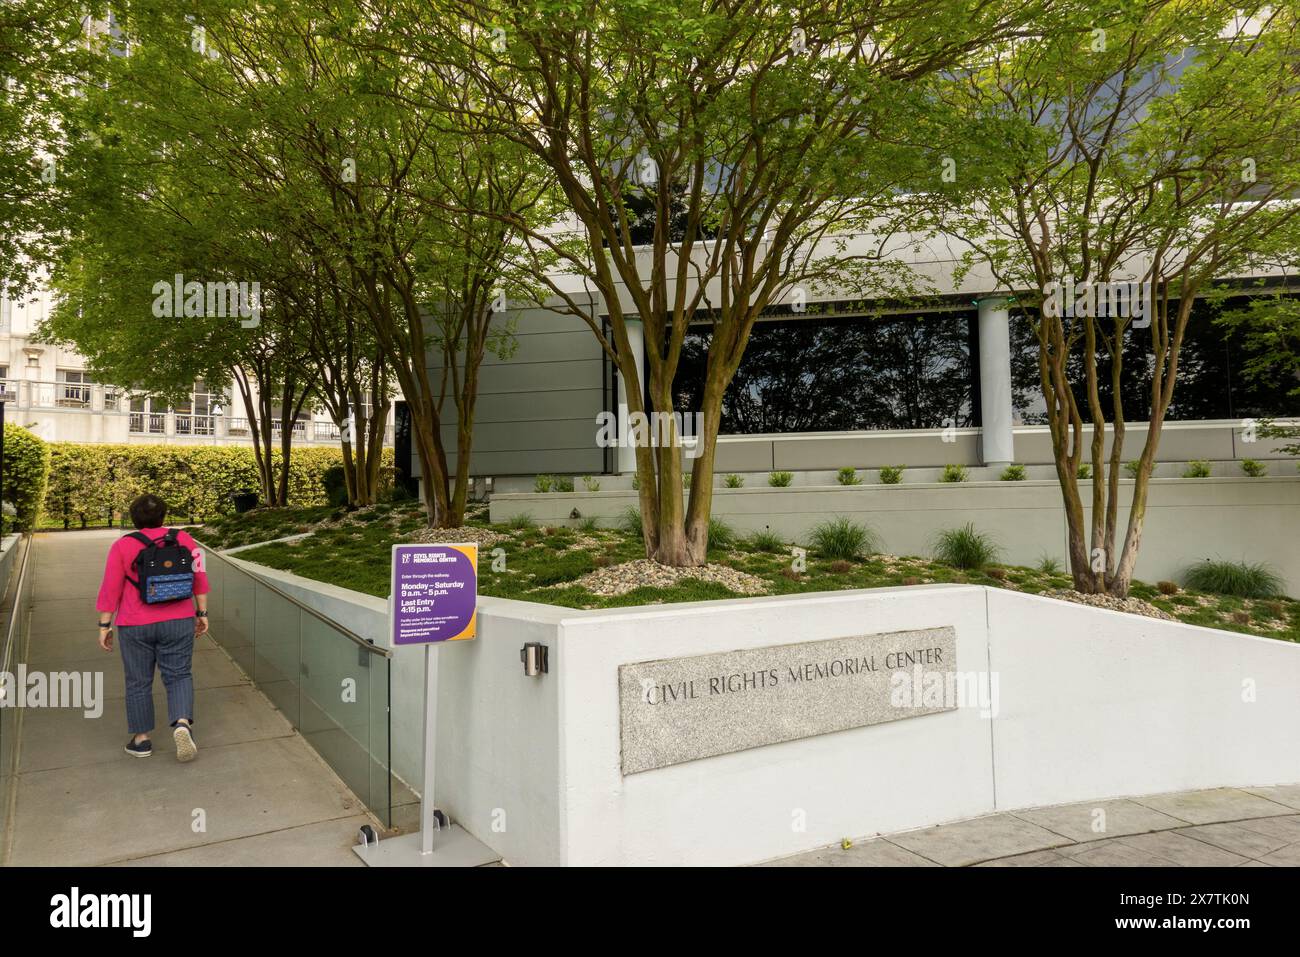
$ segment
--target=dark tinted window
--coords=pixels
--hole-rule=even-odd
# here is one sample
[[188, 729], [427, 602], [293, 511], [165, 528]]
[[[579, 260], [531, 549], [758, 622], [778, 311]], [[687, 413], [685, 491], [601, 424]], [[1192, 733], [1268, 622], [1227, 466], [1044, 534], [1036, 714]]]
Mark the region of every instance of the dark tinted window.
[[[1251, 356], [1240, 335], [1230, 333], [1213, 321], [1219, 310], [1240, 307], [1245, 300], [1234, 299], [1219, 307], [1198, 299], [1191, 314], [1180, 353], [1178, 375], [1167, 420], [1181, 421], [1300, 415], [1300, 397], [1286, 395], [1284, 391], [1260, 385], [1247, 379], [1241, 372]], [[1012, 348], [1013, 400], [1017, 422], [1040, 424], [1045, 421], [1037, 361], [1038, 346], [1029, 319], [1023, 315], [1012, 315]], [[1126, 421], [1145, 421], [1149, 418], [1152, 359], [1150, 329], [1129, 329], [1124, 342], [1121, 388]], [[1108, 421], [1112, 418], [1111, 362], [1104, 352], [1098, 358], [1099, 391]], [[1079, 401], [1085, 401], [1082, 349], [1077, 347], [1069, 365], [1069, 374]]]
[[[971, 360], [972, 314], [951, 314], [879, 318], [861, 316], [760, 322], [754, 329], [738, 372], [726, 393], [720, 432], [734, 434], [919, 428], [975, 424]], [[677, 409], [699, 411], [709, 333], [703, 328], [687, 336], [675, 383]]]

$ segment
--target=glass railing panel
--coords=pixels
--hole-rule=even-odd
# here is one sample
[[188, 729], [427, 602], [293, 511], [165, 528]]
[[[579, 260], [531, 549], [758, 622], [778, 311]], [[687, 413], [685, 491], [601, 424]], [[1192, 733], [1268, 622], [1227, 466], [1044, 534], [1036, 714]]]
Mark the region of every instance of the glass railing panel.
[[14, 743], [17, 709], [0, 706], [0, 851], [7, 834], [8, 812], [10, 804], [10, 789], [13, 783], [12, 776], [14, 757]]
[[326, 622], [310, 614], [303, 614], [300, 622], [302, 645], [301, 722], [300, 731], [317, 752], [334, 768], [353, 791], [371, 806], [388, 804], [376, 786], [384, 781], [383, 773], [376, 774], [375, 765], [386, 771], [387, 760], [386, 741], [382, 750], [376, 750], [373, 710], [376, 704], [374, 673], [379, 673], [386, 683], [387, 659], [366, 650], [348, 639]]
[[[254, 676], [254, 606], [255, 582], [249, 575], [241, 574], [228, 565], [223, 570], [222, 628], [213, 630], [214, 639], [249, 677]], [[209, 564], [222, 560], [209, 556]]]
[[[30, 571], [22, 568], [26, 550], [31, 544], [16, 540], [0, 560], [0, 569], [3, 569], [4, 587], [0, 589], [0, 608], [4, 608], [4, 614], [0, 614], [0, 670], [12, 674], [17, 670], [26, 636], [21, 630], [26, 627], [30, 587]], [[0, 853], [7, 841], [8, 812], [12, 805], [11, 790], [15, 784], [18, 726], [20, 709], [9, 706], [0, 706]]]
[[369, 766], [371, 777], [370, 787], [375, 800], [371, 807], [383, 806], [388, 812], [387, 816], [381, 818], [386, 826], [393, 827], [392, 812], [395, 795], [402, 793], [409, 794], [411, 802], [417, 800], [406, 786], [394, 778], [391, 765], [392, 749], [390, 715], [392, 658], [386, 656], [372, 655], [372, 664], [368, 669], [371, 685], [369, 720], [371, 727], [371, 760]]
[[265, 586], [257, 584], [254, 591], [255, 618], [254, 643], [254, 667], [250, 675], [259, 688], [295, 727], [300, 727], [300, 610], [293, 602]]
[[208, 558], [209, 549], [201, 545], [203, 560], [203, 567], [208, 579], [209, 587], [207, 606], [210, 630], [215, 632], [215, 626], [223, 620], [224, 599], [226, 591], [226, 576], [225, 572], [226, 564], [222, 561], [214, 561], [209, 563]]
[[391, 779], [390, 725], [391, 661], [388, 653], [341, 628], [278, 588], [225, 558], [210, 552], [205, 557], [211, 588], [209, 606], [213, 637], [331, 767], [386, 827], [393, 824], [392, 802], [396, 787], [409, 796], [407, 789]]

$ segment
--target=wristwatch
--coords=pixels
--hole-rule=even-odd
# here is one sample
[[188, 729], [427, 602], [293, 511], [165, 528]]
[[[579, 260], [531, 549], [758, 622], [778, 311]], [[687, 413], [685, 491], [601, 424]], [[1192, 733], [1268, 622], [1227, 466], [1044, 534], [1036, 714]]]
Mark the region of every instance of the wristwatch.
[[204, 610], [196, 610], [195, 616], [199, 618], [204, 618], [208, 617], [208, 612]]
[[112, 624], [111, 619], [109, 622], [105, 622], [101, 621], [98, 622], [98, 627], [102, 629], [107, 629], [111, 628]]

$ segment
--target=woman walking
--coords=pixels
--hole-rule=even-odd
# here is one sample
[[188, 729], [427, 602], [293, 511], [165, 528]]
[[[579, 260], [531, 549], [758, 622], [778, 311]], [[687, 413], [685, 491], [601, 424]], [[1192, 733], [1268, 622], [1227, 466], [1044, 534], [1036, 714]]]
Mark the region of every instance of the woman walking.
[[158, 496], [147, 494], [135, 499], [128, 512], [137, 530], [117, 540], [110, 549], [97, 603], [100, 648], [112, 653], [114, 614], [120, 637], [125, 674], [127, 719], [131, 736], [124, 751], [138, 758], [152, 755], [150, 735], [154, 728], [153, 682], [155, 666], [161, 673], [167, 696], [169, 725], [173, 728], [177, 759], [188, 763], [198, 754], [193, 732], [194, 692], [191, 668], [195, 637], [206, 633], [208, 581], [197, 544], [185, 531], [163, 527], [167, 506]]

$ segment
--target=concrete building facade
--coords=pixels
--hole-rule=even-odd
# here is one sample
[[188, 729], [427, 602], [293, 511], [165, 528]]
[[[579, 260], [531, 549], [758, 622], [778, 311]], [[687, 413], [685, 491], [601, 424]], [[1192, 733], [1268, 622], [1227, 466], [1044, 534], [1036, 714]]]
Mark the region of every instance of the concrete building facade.
[[[940, 466], [950, 463], [970, 466], [1039, 465], [1052, 462], [1037, 363], [1037, 342], [1029, 318], [1018, 304], [1017, 291], [1002, 289], [988, 272], [957, 269], [965, 246], [951, 237], [902, 237], [892, 249], [931, 294], [903, 306], [885, 290], [841, 289], [770, 307], [757, 325], [725, 401], [717, 459], [717, 471]], [[626, 406], [626, 388], [589, 326], [580, 317], [564, 313], [559, 297], [542, 307], [520, 306], [508, 318], [516, 325], [518, 347], [507, 360], [488, 356], [482, 374], [471, 471], [477, 477], [494, 477], [497, 488], [516, 488], [536, 473], [625, 475], [634, 470], [633, 449], [598, 444], [600, 416]], [[1287, 289], [1283, 276], [1236, 277], [1244, 296], [1224, 304], [1197, 301], [1183, 348], [1175, 400], [1169, 410], [1166, 424], [1179, 426], [1168, 453], [1178, 460], [1268, 459], [1282, 457], [1270, 443], [1253, 443], [1252, 425], [1262, 418], [1300, 418], [1300, 398], [1261, 385], [1243, 374], [1248, 347], [1214, 322], [1220, 311], [1244, 302], [1248, 282], [1271, 280], [1250, 293]], [[1150, 333], [1140, 323], [1129, 330], [1124, 344], [1126, 379], [1122, 394], [1129, 429], [1128, 447], [1136, 458], [1150, 405], [1145, 404]], [[696, 412], [709, 332], [707, 322], [692, 325], [677, 374], [675, 412]], [[555, 281], [571, 286], [565, 293], [595, 304], [597, 314], [608, 313], [570, 276]], [[644, 383], [644, 344], [639, 322], [628, 322]], [[454, 421], [444, 433], [450, 449], [455, 447]]]
[[[196, 381], [187, 400], [174, 406], [110, 383], [97, 382], [82, 356], [74, 350], [36, 340], [35, 334], [52, 307], [50, 295], [43, 290], [22, 299], [0, 298], [0, 400], [6, 404], [6, 421], [25, 427], [46, 441], [222, 445], [252, 445], [252, 435], [241, 399]], [[293, 427], [295, 444], [336, 445], [340, 439], [338, 427], [323, 413], [305, 410]], [[280, 426], [275, 422], [275, 440], [279, 440]]]

